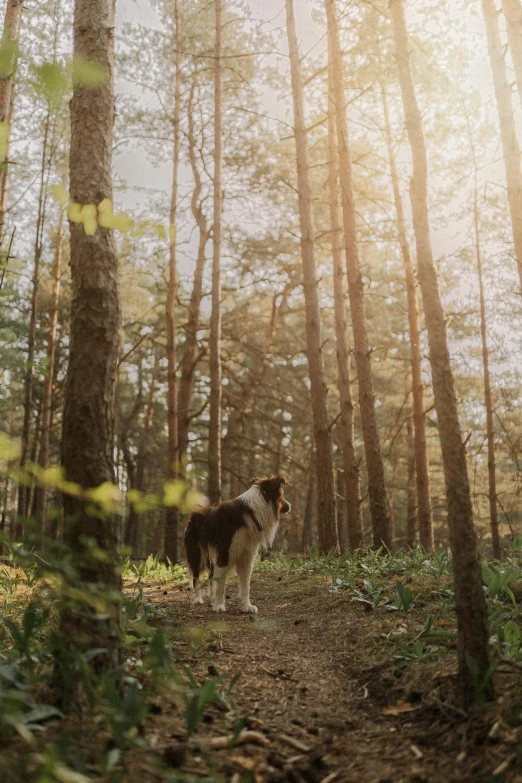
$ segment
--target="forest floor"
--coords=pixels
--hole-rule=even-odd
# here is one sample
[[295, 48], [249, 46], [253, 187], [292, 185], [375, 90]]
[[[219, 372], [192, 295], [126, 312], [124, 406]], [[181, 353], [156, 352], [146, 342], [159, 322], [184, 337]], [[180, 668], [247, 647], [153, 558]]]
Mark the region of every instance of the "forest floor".
[[[497, 701], [467, 716], [459, 708], [456, 690], [454, 641], [446, 646], [439, 655], [430, 655], [430, 647], [419, 652], [420, 661], [401, 660], [393, 635], [413, 636], [422, 629], [427, 610], [421, 599], [407, 617], [355, 601], [349, 590], [332, 590], [331, 579], [287, 569], [264, 570], [263, 563], [252, 579], [252, 601], [260, 608], [257, 616], [239, 613], [235, 579], [227, 583], [228, 613], [215, 616], [208, 604], [193, 607], [186, 586], [154, 583], [143, 585], [143, 599], [155, 607], [163, 625], [173, 624], [175, 659], [189, 668], [199, 684], [221, 674], [228, 683], [233, 675], [240, 674], [231, 691], [236, 708], [226, 713], [219, 704], [207, 704], [200, 725], [189, 739], [177, 701], [164, 693], [156, 695], [145, 726], [145, 746], [125, 754], [125, 783], [181, 780], [268, 783], [388, 783], [437, 783], [467, 781], [478, 783], [522, 783], [522, 731], [520, 727], [520, 669], [510, 666], [499, 669], [495, 677]], [[238, 730], [252, 731], [249, 742], [228, 745], [239, 716], [243, 716]]]

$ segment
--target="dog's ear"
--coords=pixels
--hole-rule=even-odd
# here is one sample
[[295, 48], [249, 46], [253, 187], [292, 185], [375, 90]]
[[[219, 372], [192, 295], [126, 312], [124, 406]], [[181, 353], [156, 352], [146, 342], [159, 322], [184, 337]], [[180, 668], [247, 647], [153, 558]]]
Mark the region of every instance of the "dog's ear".
[[286, 477], [282, 475], [273, 475], [271, 480], [278, 484], [279, 487], [281, 487], [288, 484]]
[[250, 480], [250, 485], [259, 484], [267, 478], [263, 476], [258, 476], [256, 477], [252, 477]]

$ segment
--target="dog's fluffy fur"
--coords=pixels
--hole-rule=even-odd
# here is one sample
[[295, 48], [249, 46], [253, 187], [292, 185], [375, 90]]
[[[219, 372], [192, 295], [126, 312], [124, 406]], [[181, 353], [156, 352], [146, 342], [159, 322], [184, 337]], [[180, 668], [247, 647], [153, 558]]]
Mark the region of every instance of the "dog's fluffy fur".
[[189, 582], [194, 591], [193, 603], [202, 604], [201, 585], [201, 576], [206, 567], [210, 573], [210, 594], [213, 611], [225, 612], [225, 584], [228, 572], [232, 569], [236, 570], [238, 577], [240, 608], [242, 612], [258, 612], [257, 607], [250, 602], [250, 579], [255, 560], [260, 548], [269, 546], [273, 543], [279, 523], [279, 517], [290, 512], [290, 504], [285, 500], [283, 488], [287, 481], [283, 476], [254, 479], [249, 489], [237, 498], [206, 509], [194, 512], [191, 516], [185, 535]]

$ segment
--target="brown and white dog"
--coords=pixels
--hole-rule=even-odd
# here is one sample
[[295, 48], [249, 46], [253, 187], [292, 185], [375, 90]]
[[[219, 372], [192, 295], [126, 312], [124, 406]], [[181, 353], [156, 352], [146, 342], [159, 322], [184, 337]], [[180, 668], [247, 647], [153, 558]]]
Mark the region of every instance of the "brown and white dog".
[[225, 612], [225, 585], [228, 572], [233, 569], [237, 571], [241, 611], [253, 613], [259, 611], [250, 601], [250, 581], [254, 563], [260, 548], [269, 546], [273, 543], [279, 523], [279, 517], [289, 512], [291, 507], [284, 497], [284, 487], [286, 480], [282, 475], [269, 478], [255, 478], [248, 490], [234, 500], [224, 502], [192, 514], [185, 535], [189, 582], [194, 591], [193, 604], [203, 604], [200, 578], [206, 567], [210, 573], [210, 594], [213, 612]]

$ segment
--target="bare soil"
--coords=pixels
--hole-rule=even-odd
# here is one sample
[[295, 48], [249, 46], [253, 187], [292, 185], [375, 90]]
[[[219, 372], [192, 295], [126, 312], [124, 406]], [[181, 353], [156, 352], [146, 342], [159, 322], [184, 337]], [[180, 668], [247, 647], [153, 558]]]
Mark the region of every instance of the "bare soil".
[[148, 585], [143, 593], [176, 628], [174, 647], [178, 660], [190, 668], [200, 683], [218, 674], [241, 675], [232, 692], [240, 714], [248, 716], [247, 728], [255, 732], [252, 742], [216, 750], [210, 744], [231, 735], [234, 715], [209, 704], [200, 727], [188, 742], [179, 703], [163, 694], [156, 699], [145, 727], [146, 748], [128, 753], [125, 782], [144, 783], [160, 780], [201, 780], [266, 783], [442, 783], [446, 781], [482, 783], [522, 783], [522, 734], [518, 718], [510, 723], [509, 699], [520, 692], [521, 671], [509, 667], [497, 674], [497, 702], [468, 716], [459, 709], [454, 670], [456, 657], [452, 651], [433, 662], [406, 664], [383, 652], [380, 640], [385, 635], [387, 619], [350, 600], [348, 593], [331, 593], [327, 582], [305, 576], [261, 572], [253, 575], [252, 600], [259, 608], [257, 616], [239, 613], [235, 580], [227, 586], [228, 613], [216, 616], [207, 605], [194, 607], [184, 586]]

